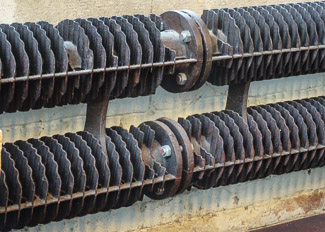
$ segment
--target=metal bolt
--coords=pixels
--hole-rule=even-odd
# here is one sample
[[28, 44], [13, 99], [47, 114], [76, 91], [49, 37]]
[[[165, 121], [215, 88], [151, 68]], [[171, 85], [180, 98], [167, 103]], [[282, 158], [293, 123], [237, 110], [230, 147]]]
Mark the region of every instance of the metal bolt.
[[163, 31], [164, 29], [164, 24], [165, 23], [161, 22], [160, 27], [160, 31]]
[[170, 157], [171, 155], [171, 149], [169, 145], [165, 145], [161, 147], [160, 150], [160, 154], [165, 158]]
[[155, 194], [159, 196], [163, 194], [164, 192], [164, 188], [158, 188], [155, 192]]
[[180, 85], [185, 85], [187, 81], [187, 77], [185, 73], [178, 73], [176, 77], [177, 84]]
[[180, 35], [180, 38], [183, 42], [188, 43], [192, 40], [192, 37], [190, 31], [182, 31]]

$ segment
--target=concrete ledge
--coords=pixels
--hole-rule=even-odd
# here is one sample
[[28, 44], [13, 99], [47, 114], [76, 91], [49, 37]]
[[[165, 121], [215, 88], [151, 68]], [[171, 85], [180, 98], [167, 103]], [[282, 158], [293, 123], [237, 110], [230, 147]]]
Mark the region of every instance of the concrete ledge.
[[[157, 232], [180, 231], [236, 231], [245, 231], [261, 227], [282, 223], [317, 214], [324, 212], [325, 208], [325, 189], [321, 190], [317, 190], [300, 193], [294, 195], [286, 198], [272, 200], [269, 202], [266, 201], [262, 203], [250, 205], [235, 209], [209, 213], [206, 215], [200, 217], [186, 218], [179, 218], [174, 222], [159, 226], [140, 230], [140, 231], [145, 232], [153, 231]], [[279, 230], [271, 230], [275, 232]], [[290, 232], [294, 230], [286, 230]], [[234, 200], [239, 200], [239, 198]]]

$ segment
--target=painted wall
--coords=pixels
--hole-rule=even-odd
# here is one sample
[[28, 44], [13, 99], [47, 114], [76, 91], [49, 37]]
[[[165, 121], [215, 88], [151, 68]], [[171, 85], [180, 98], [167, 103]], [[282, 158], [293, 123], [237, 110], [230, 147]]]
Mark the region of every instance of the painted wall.
[[[177, 94], [173, 94], [166, 92], [163, 88], [158, 88], [157, 93], [151, 96], [124, 99], [111, 101], [108, 108], [107, 127], [119, 125], [128, 129], [131, 125], [138, 125], [143, 122], [149, 120], [154, 120], [160, 117], [167, 117], [175, 119], [197, 113], [211, 112], [224, 109], [226, 100], [227, 91], [227, 87], [217, 87], [207, 83], [203, 87], [196, 91]], [[85, 104], [60, 107], [50, 109], [43, 109], [35, 111], [24, 112], [20, 112], [13, 114], [5, 114], [0, 116], [0, 127], [3, 131], [3, 138], [4, 142], [14, 141], [20, 139], [33, 138], [60, 133], [64, 133], [70, 131], [74, 132], [82, 130], [84, 125], [86, 108]], [[254, 105], [319, 96], [325, 95], [325, 73], [318, 74], [286, 78], [268, 81], [252, 82], [249, 93], [249, 105]]]
[[227, 7], [232, 7], [258, 5], [273, 4], [292, 2], [299, 2], [299, 0], [254, 0], [250, 1], [246, 0], [184, 0], [180, 1], [168, 0], [122, 0], [118, 1], [108, 0], [27, 0], [0, 0], [1, 7], [0, 12], [0, 20], [4, 23], [10, 23], [16, 21], [22, 22], [46, 20], [52, 23], [56, 23], [61, 20], [66, 18], [91, 17], [108, 16], [139, 13], [146, 14], [153, 13], [160, 14], [168, 10], [185, 9], [189, 9], [200, 14], [203, 9], [207, 9]]
[[[236, 218], [239, 212], [233, 214], [228, 210], [253, 204], [250, 214], [256, 209], [254, 203], [257, 198], [261, 204], [273, 199], [292, 196], [301, 191], [321, 189], [325, 188], [324, 179], [325, 167], [316, 170], [318, 176], [307, 176], [306, 171], [298, 175], [290, 174], [290, 183], [295, 186], [289, 187], [284, 183], [288, 183], [287, 177], [270, 177], [264, 180], [205, 191], [196, 191], [159, 202], [154, 202], [147, 199], [130, 208], [113, 211], [55, 223], [45, 226], [39, 226], [31, 231], [67, 231], [71, 229], [77, 229], [81, 231], [89, 231], [126, 230], [158, 225], [162, 223], [171, 223], [174, 219], [182, 220], [194, 218], [213, 212], [211, 220], [216, 221], [213, 215]], [[159, 14], [167, 10], [184, 9], [190, 9], [200, 14], [205, 9], [291, 2], [299, 2], [290, 0], [221, 0], [217, 1], [207, 0], [188, 0], [184, 1], [164, 0], [123, 0], [117, 1], [105, 0], [0, 0], [0, 19], [1, 23], [21, 22], [46, 20], [54, 24], [66, 18], [110, 16], [117, 15], [141, 13], [145, 14], [154, 13]], [[127, 128], [132, 124], [137, 125], [147, 120], [152, 120], [164, 116], [176, 119], [190, 114], [222, 110], [225, 105], [227, 87], [216, 87], [206, 83], [201, 89], [193, 92], [173, 95], [160, 88], [155, 95], [132, 99], [115, 100], [110, 103], [108, 115], [107, 126], [119, 125]], [[0, 116], [0, 128], [3, 132], [3, 140], [6, 142], [59, 133], [82, 130], [85, 118], [85, 105], [81, 104], [76, 106], [71, 106], [12, 114], [5, 114]], [[249, 93], [249, 104], [253, 105], [325, 95], [325, 74], [316, 74], [276, 80], [253, 83]], [[294, 218], [298, 215], [283, 211], [282, 213], [259, 221], [259, 226], [275, 222], [276, 218], [286, 220]], [[248, 222], [242, 227], [235, 228], [250, 228], [258, 221], [255, 213], [254, 219]], [[239, 198], [239, 202], [246, 202], [239, 205], [234, 203], [235, 195]], [[298, 203], [292, 210], [302, 212]], [[228, 219], [229, 225], [235, 225], [237, 221]], [[246, 193], [250, 188], [254, 188], [254, 192]], [[264, 188], [268, 186], [273, 186], [271, 190]], [[208, 225], [210, 219], [203, 219]], [[278, 194], [279, 187], [281, 192], [286, 194]], [[148, 218], [154, 213], [153, 219]], [[210, 226], [216, 226], [215, 222]], [[104, 220], [110, 218], [109, 222]]]

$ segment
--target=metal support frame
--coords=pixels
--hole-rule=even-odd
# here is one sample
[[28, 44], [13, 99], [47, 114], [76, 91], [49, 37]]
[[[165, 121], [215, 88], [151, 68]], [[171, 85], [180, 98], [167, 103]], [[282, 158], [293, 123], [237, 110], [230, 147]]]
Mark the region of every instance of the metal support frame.
[[230, 84], [229, 86], [227, 99], [226, 108], [228, 110], [232, 110], [240, 114], [243, 118], [246, 123], [247, 123], [247, 108], [248, 94], [250, 85], [250, 81], [246, 83], [242, 84]]
[[87, 109], [85, 127], [84, 129], [92, 134], [97, 138], [101, 145], [104, 153], [107, 154], [106, 147], [105, 137], [106, 133], [106, 118], [109, 101], [109, 96], [106, 96], [103, 100], [87, 104]]

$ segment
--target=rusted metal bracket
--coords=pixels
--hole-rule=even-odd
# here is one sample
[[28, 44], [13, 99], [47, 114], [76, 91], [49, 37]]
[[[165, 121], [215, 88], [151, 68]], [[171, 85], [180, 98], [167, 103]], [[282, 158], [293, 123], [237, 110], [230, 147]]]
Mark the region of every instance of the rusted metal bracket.
[[97, 138], [101, 145], [104, 153], [107, 154], [106, 145], [106, 138], [105, 140], [106, 132], [106, 117], [109, 100], [109, 96], [106, 96], [103, 100], [90, 103], [87, 104], [87, 109], [85, 127], [85, 131], [87, 131], [94, 135]]
[[231, 110], [236, 112], [241, 115], [246, 123], [247, 123], [247, 108], [248, 94], [250, 85], [250, 81], [246, 83], [242, 84], [230, 84], [229, 86], [227, 99], [226, 108], [227, 110]]

